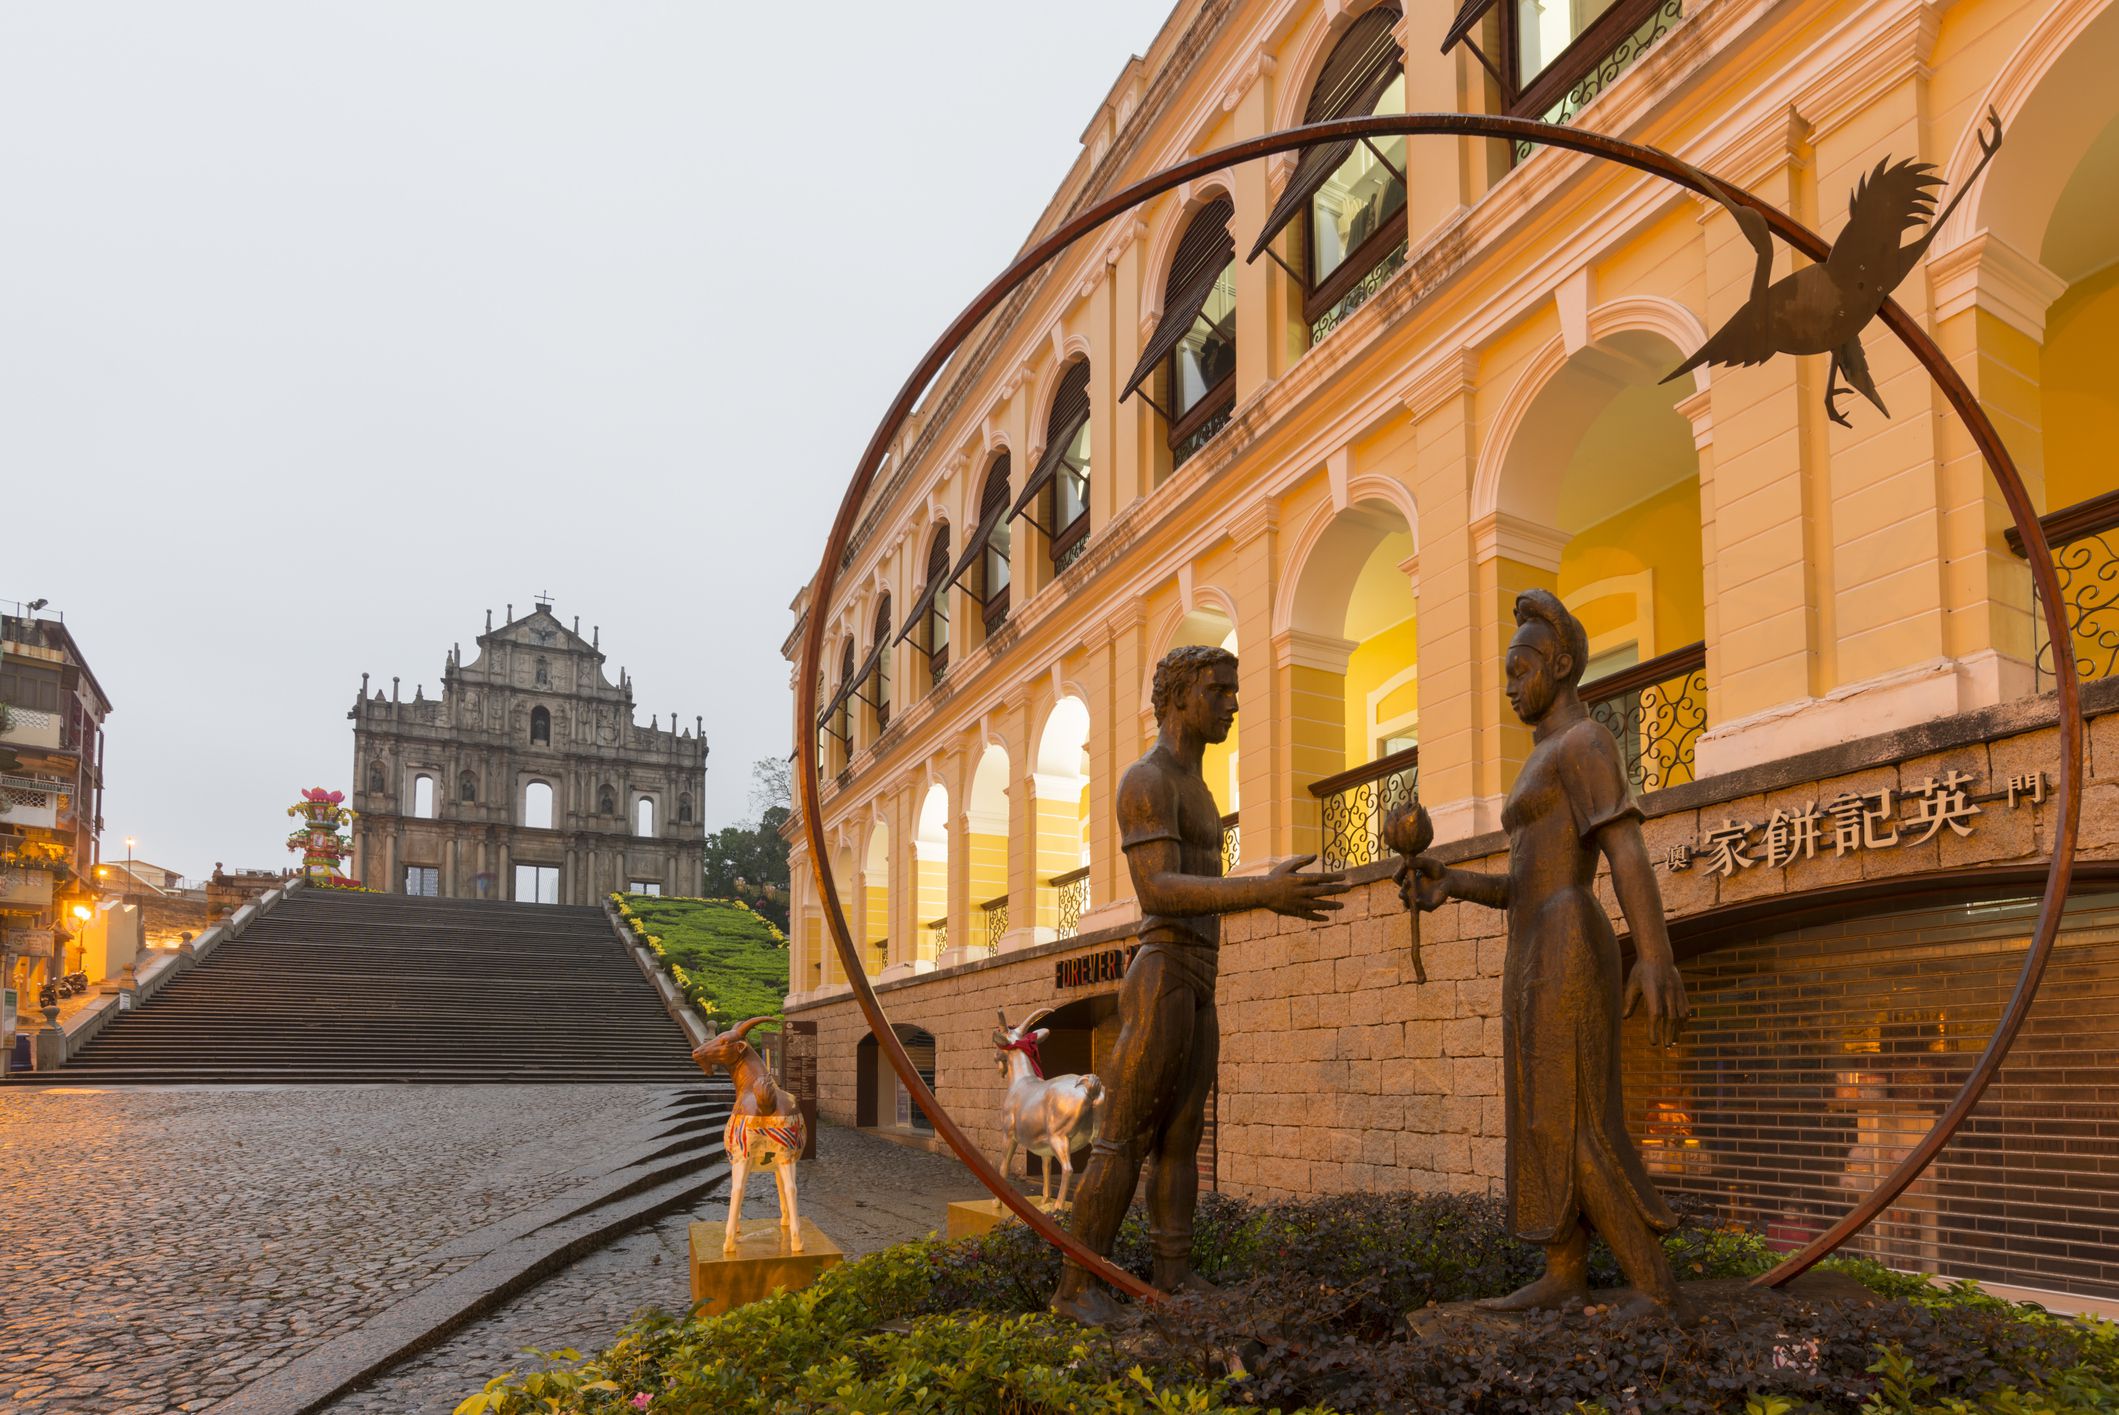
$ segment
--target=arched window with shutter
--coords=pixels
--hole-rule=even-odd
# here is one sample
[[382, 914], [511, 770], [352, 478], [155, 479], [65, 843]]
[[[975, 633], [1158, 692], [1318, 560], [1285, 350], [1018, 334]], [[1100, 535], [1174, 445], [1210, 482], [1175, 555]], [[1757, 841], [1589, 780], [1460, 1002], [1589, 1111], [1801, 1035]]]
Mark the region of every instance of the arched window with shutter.
[[1047, 417], [1046, 446], [1016, 499], [1009, 516], [1027, 515], [1046, 536], [1054, 574], [1064, 570], [1084, 548], [1089, 530], [1090, 441], [1089, 362], [1083, 358], [1069, 365], [1060, 377]]
[[888, 726], [891, 713], [891, 686], [888, 665], [891, 624], [891, 599], [886, 591], [880, 596], [874, 619], [870, 654], [861, 676], [864, 686], [863, 695], [872, 707], [878, 733]]
[[1235, 398], [1237, 315], [1234, 280], [1233, 202], [1224, 195], [1208, 203], [1193, 215], [1177, 246], [1166, 279], [1162, 318], [1120, 395], [1122, 400], [1140, 389], [1160, 369], [1164, 370], [1167, 406], [1157, 408], [1165, 416], [1174, 465], [1181, 465], [1225, 424]]
[[984, 627], [989, 634], [998, 629], [1008, 615], [1011, 572], [1010, 556], [1012, 540], [1007, 513], [1010, 508], [1010, 456], [1004, 451], [994, 462], [987, 473], [980, 501], [980, 528], [983, 533], [976, 543], [979, 549], [979, 589]]
[[839, 744], [839, 761], [842, 771], [850, 761], [852, 720], [851, 703], [854, 689], [855, 649], [853, 639], [849, 636], [843, 643], [839, 669], [839, 681], [833, 704], [833, 733]]
[[[1403, 263], [1407, 242], [1406, 193], [1406, 138], [1399, 135], [1334, 143], [1305, 149], [1248, 258], [1256, 260], [1284, 230], [1299, 230], [1300, 253], [1279, 262], [1305, 287], [1304, 313], [1314, 340], [1323, 338]], [[1311, 91], [1303, 122], [1405, 112], [1404, 58], [1395, 33], [1402, 14], [1396, 5], [1385, 3], [1355, 19], [1330, 52]]]
[[950, 566], [950, 539], [948, 526], [944, 524], [937, 528], [931, 543], [927, 563], [926, 587], [923, 591], [925, 606], [922, 612], [908, 619], [908, 632], [918, 623], [923, 623], [927, 641], [926, 646], [932, 677], [938, 681], [946, 670], [949, 654], [949, 624], [946, 592]]

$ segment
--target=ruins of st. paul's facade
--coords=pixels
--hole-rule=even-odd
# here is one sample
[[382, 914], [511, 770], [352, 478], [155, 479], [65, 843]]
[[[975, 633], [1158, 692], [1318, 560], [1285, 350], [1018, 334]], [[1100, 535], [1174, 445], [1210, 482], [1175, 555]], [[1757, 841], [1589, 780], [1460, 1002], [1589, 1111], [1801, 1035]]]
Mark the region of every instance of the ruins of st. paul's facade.
[[698, 817], [708, 750], [698, 719], [690, 730], [635, 723], [633, 685], [622, 669], [615, 685], [605, 675], [597, 630], [586, 640], [541, 602], [529, 614], [482, 633], [470, 663], [453, 647], [446, 658], [439, 698], [402, 698], [395, 678], [389, 694], [369, 690], [366, 674], [354, 709], [354, 876], [367, 887], [385, 892], [589, 905], [611, 891], [696, 894], [701, 876], [703, 831]]

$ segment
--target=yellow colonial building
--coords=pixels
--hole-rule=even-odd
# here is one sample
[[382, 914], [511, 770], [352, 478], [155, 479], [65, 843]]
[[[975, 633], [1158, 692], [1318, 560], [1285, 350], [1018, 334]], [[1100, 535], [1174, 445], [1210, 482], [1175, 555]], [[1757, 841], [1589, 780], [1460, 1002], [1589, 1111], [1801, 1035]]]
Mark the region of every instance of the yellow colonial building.
[[[2010, 441], [2055, 540], [2078, 634], [2056, 655], [2032, 621], [2028, 574], [1982, 461], [1923, 370], [1878, 324], [1864, 343], [1887, 414], [1856, 398], [1829, 421], [1822, 357], [1667, 375], [1746, 301], [1755, 257], [1723, 207], [1609, 162], [1494, 140], [1401, 138], [1243, 164], [1195, 181], [1076, 243], [990, 316], [931, 388], [878, 475], [830, 604], [798, 596], [789, 659], [811, 614], [827, 621], [820, 720], [792, 725], [820, 777], [831, 870], [890, 1014], [958, 1120], [997, 1136], [994, 1015], [1054, 1006], [1051, 1065], [1087, 1069], [1103, 1058], [1135, 906], [1111, 811], [1117, 777], [1154, 739], [1148, 689], [1154, 662], [1176, 644], [1225, 644], [1240, 656], [1238, 733], [1208, 760], [1231, 872], [1316, 853], [1358, 881], [1345, 915], [1323, 928], [1239, 915], [1224, 930], [1222, 1072], [1208, 1178], [1253, 1197], [1372, 1187], [1490, 1188], [1500, 1175], [1499, 921], [1452, 905], [1421, 922], [1430, 982], [1411, 981], [1411, 926], [1379, 860], [1378, 820], [1417, 789], [1450, 860], [1496, 859], [1502, 802], [1529, 742], [1500, 691], [1513, 595], [1552, 587], [1590, 630], [1589, 697], [1631, 762], [1698, 1019], [1675, 1059], [1630, 1042], [1629, 1105], [1659, 1177], [1792, 1244], [1818, 1231], [1926, 1130], [1989, 1033], [2019, 967], [2051, 830], [2053, 675], [2077, 661], [2094, 721], [2079, 893], [2040, 1008], [1976, 1121], [1865, 1243], [1891, 1261], [2091, 1299], [2119, 1298], [2119, 1175], [2107, 1101], [2119, 1042], [2119, 462], [2119, 7], [2102, 0], [1228, 1], [1178, 7], [1146, 55], [1124, 63], [1032, 237], [1154, 170], [1234, 141], [1321, 118], [1413, 109], [1544, 116], [1671, 150], [1833, 236], [1857, 181], [1883, 158], [1924, 158], [1958, 191], [1991, 107], [2007, 139], [1896, 296], [1951, 357]], [[816, 1033], [823, 1114], [916, 1136], [923, 1123], [867, 1039], [826, 932], [797, 823], [790, 1021]]]

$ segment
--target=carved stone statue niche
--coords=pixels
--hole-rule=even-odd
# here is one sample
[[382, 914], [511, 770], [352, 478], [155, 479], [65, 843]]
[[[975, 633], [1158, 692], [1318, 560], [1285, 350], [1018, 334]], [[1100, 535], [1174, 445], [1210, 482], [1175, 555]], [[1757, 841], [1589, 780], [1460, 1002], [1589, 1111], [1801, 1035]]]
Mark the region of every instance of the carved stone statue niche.
[[[1606, 1239], [1635, 1292], [1625, 1305], [1633, 1311], [1675, 1313], [1682, 1301], [1658, 1236], [1677, 1222], [1650, 1181], [1623, 1119], [1619, 1045], [1620, 1021], [1645, 1000], [1652, 1043], [1674, 1044], [1688, 1011], [1629, 779], [1612, 734], [1589, 715], [1577, 690], [1588, 656], [1584, 627], [1549, 591], [1531, 589], [1515, 600], [1516, 629], [1506, 655], [1506, 693], [1519, 718], [1533, 730], [1533, 746], [1503, 807], [1510, 857], [1506, 875], [1450, 868], [1421, 853], [1400, 868], [1401, 893], [1408, 906], [1429, 911], [1452, 899], [1508, 911], [1502, 986], [1504, 1092], [1507, 1120], [1506, 1198], [1516, 1234], [1545, 1248], [1546, 1273], [1516, 1293], [1484, 1304], [1502, 1310], [1580, 1306], [1588, 1299], [1588, 1253], [1592, 1229]], [[1632, 932], [1638, 960], [1623, 989], [1616, 936], [1593, 888], [1600, 856], [1610, 862], [1615, 893]]]

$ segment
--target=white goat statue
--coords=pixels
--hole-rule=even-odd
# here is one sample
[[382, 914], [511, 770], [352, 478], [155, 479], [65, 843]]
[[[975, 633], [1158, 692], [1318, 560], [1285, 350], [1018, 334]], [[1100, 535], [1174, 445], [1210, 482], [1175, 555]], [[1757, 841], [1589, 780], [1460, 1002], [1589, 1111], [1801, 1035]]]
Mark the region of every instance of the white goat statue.
[[1106, 1102], [1105, 1087], [1094, 1074], [1070, 1074], [1046, 1078], [1036, 1048], [1050, 1033], [1035, 1026], [1053, 1009], [1040, 1009], [1018, 1027], [1010, 1027], [1003, 1009], [994, 1038], [1000, 1073], [1010, 1081], [1001, 1108], [1006, 1149], [999, 1168], [1007, 1174], [1019, 1147], [1044, 1158], [1041, 1199], [1051, 1199], [1052, 1160], [1056, 1159], [1062, 1172], [1056, 1207], [1065, 1209], [1073, 1176], [1071, 1150], [1094, 1143], [1099, 1134]]
[[747, 1032], [768, 1018], [753, 1017], [707, 1041], [692, 1053], [693, 1060], [710, 1075], [718, 1067], [728, 1071], [735, 1089], [735, 1105], [724, 1131], [725, 1151], [731, 1170], [724, 1252], [736, 1251], [745, 1185], [752, 1167], [771, 1171], [777, 1185], [781, 1223], [789, 1251], [800, 1252], [803, 1247], [797, 1207], [796, 1166], [805, 1144], [805, 1124], [796, 1100], [775, 1082], [759, 1053], [744, 1040]]

